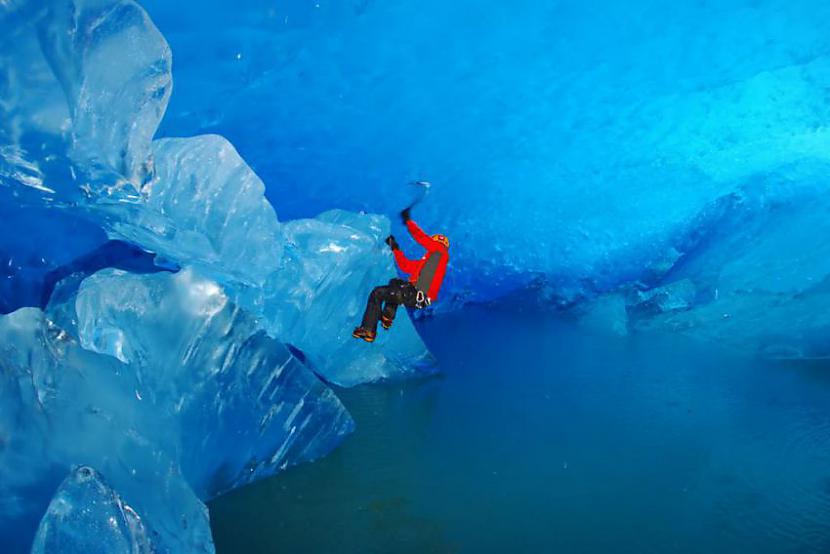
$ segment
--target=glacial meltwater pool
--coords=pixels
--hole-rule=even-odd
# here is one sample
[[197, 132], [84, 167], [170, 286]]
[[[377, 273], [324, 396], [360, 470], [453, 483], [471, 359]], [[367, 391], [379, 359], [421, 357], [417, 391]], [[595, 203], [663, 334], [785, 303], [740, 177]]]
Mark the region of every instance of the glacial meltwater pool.
[[369, 386], [337, 391], [357, 422], [357, 431], [333, 454], [219, 498], [209, 506], [218, 553], [558, 552], [563, 553], [825, 553], [830, 552], [830, 363], [758, 362], [676, 335], [599, 336], [552, 317], [470, 308], [418, 324], [421, 332], [440, 362], [443, 376], [417, 382]]

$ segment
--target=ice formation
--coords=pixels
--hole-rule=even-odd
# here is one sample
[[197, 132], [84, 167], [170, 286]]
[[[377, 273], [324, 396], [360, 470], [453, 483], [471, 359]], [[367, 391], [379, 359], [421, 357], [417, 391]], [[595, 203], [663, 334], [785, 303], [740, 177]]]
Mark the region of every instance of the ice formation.
[[172, 86], [170, 48], [142, 8], [132, 1], [72, 1], [44, 0], [31, 2], [6, 2], [0, 9], [3, 97], [0, 136], [3, 140], [2, 177], [13, 185], [20, 184], [48, 195], [48, 201], [72, 202], [83, 196], [123, 200], [135, 199], [140, 184], [149, 174], [147, 165], [151, 139], [165, 110]]
[[156, 550], [139, 515], [128, 505], [124, 504], [117, 493], [111, 489], [96, 471], [88, 467], [79, 467], [71, 472], [61, 485], [39, 526], [32, 550], [33, 553], [62, 552], [69, 554], [106, 554], [120, 552], [138, 554], [150, 554]]
[[[265, 317], [268, 327], [273, 333], [305, 352], [313, 368], [327, 380], [343, 385], [374, 381], [389, 375], [410, 376], [429, 371], [433, 364], [432, 356], [424, 348], [408, 316], [397, 319], [393, 332], [382, 333], [368, 352], [364, 344], [350, 339], [351, 330], [362, 315], [367, 300], [365, 292], [371, 291], [374, 286], [385, 284], [394, 273], [393, 262], [382, 239], [389, 234], [389, 221], [384, 217], [334, 210], [314, 218], [289, 221], [282, 227], [287, 243], [284, 275], [267, 290]], [[343, 291], [354, 291], [343, 296]]]
[[134, 393], [179, 421], [180, 463], [185, 478], [202, 498], [210, 498], [298, 462], [315, 459], [326, 453], [352, 426], [351, 420], [332, 391], [315, 378], [285, 345], [267, 336], [252, 316], [232, 303], [219, 285], [186, 269], [176, 274], [134, 275], [115, 270], [105, 270], [83, 280], [74, 298], [74, 316], [80, 345], [90, 351], [107, 354], [135, 368], [138, 384]]
[[824, 85], [830, 78], [830, 3], [814, 0], [794, 3], [780, 0], [699, 2], [591, 2], [530, 0], [507, 4], [472, 0], [292, 2], [277, 8], [261, 1], [243, 8], [209, 0], [207, 13], [180, 12], [161, 0], [145, 2], [178, 55], [177, 91], [162, 127], [167, 134], [195, 128], [228, 135], [261, 175], [276, 176], [266, 193], [280, 204], [281, 214], [304, 215], [332, 207], [388, 213], [403, 205], [407, 180], [430, 179], [433, 195], [416, 212], [425, 229], [446, 233], [453, 242], [453, 265], [440, 309], [468, 299], [517, 301], [515, 289], [529, 288], [544, 305], [594, 313], [598, 302], [607, 308], [604, 327], [626, 332], [643, 326], [674, 329], [770, 356], [828, 356], [820, 337], [828, 331], [824, 293], [827, 224], [828, 106]]
[[[50, 496], [56, 474], [80, 463], [99, 470], [121, 496], [141, 516], [158, 551], [198, 551], [211, 549], [206, 510], [199, 499], [207, 499], [293, 464], [322, 456], [353, 428], [350, 418], [334, 395], [283, 344], [265, 335], [251, 316], [231, 303], [217, 284], [187, 271], [141, 275], [107, 269], [82, 281], [77, 291], [67, 282], [45, 313], [36, 308], [24, 308], [0, 318], [0, 337], [3, 350], [0, 425], [5, 439], [0, 462], [4, 478], [0, 491], [4, 509], [2, 535], [14, 539], [33, 522], [31, 518]], [[87, 506], [79, 512], [85, 514], [102, 506]]]
[[325, 456], [353, 429], [353, 421], [327, 383], [352, 384], [433, 371], [431, 357], [405, 314], [397, 331], [370, 350], [353, 345], [348, 334], [370, 288], [395, 274], [382, 240], [390, 227], [385, 217], [339, 212], [282, 224], [264, 195], [265, 186], [226, 139], [216, 135], [152, 140], [167, 104], [172, 85], [170, 48], [142, 8], [131, 0], [46, 0], [3, 3], [0, 13], [0, 193], [4, 230], [0, 245], [4, 266], [0, 325], [0, 538], [7, 552], [211, 552], [213, 548], [204, 501], [291, 465]]
[[[395, 275], [383, 238], [391, 231], [410, 249], [397, 222], [371, 213], [394, 213], [407, 201], [406, 181], [425, 178], [433, 182], [432, 196], [417, 209], [419, 224], [452, 239], [453, 263], [437, 310], [481, 300], [570, 311], [587, 325], [622, 335], [642, 328], [673, 329], [772, 357], [827, 357], [830, 298], [827, 99], [824, 84], [830, 77], [830, 6], [825, 2], [682, 2], [586, 3], [445, 1], [234, 3], [206, 0], [193, 10], [169, 1], [148, 0], [146, 5], [171, 43], [177, 60], [174, 96], [171, 48], [144, 9], [132, 0], [12, 0], [0, 3], [0, 328], [0, 540], [12, 551], [40, 551], [83, 551], [125, 544], [138, 551], [211, 551], [205, 499], [292, 464], [325, 455], [351, 429], [351, 421], [330, 388], [431, 371], [431, 357], [405, 314], [370, 349], [348, 337], [370, 289]], [[113, 522], [95, 545], [87, 541], [102, 522]]]
[[214, 135], [179, 139], [162, 139], [152, 142], [152, 153], [155, 175], [142, 189], [142, 201], [126, 213], [122, 206], [106, 207], [112, 218], [112, 234], [138, 244], [171, 260], [186, 261], [191, 265], [202, 267], [226, 280], [260, 288], [269, 275], [279, 268], [282, 252], [280, 228], [275, 211], [263, 196], [265, 186], [226, 139]]
[[[162, 432], [176, 422], [139, 397], [137, 376], [131, 367], [110, 356], [100, 355], [82, 348], [72, 334], [57, 325], [38, 308], [23, 308], [0, 318], [0, 333], [2, 348], [0, 395], [0, 427], [4, 439], [0, 457], [0, 494], [3, 516], [0, 522], [0, 534], [11, 552], [21, 551], [31, 545], [37, 523], [62, 480], [75, 464], [90, 466], [104, 474], [118, 493], [145, 521], [161, 551], [192, 550], [210, 550], [211, 544], [206, 508], [181, 476], [175, 434]], [[96, 505], [81, 508], [95, 511]]]

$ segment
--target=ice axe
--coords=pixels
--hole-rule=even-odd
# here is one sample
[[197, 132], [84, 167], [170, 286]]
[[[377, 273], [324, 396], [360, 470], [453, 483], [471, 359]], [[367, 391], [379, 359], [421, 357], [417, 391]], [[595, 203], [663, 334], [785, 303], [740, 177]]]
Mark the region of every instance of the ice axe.
[[[428, 195], [431, 185], [431, 183], [427, 181], [410, 181], [408, 185], [415, 187], [415, 192], [413, 200], [402, 210], [399, 213], [405, 225], [409, 219], [409, 215], [412, 209], [423, 201]], [[390, 234], [384, 241], [394, 250], [399, 248], [398, 244], [393, 235]]]
[[413, 200], [400, 212], [402, 213], [409, 213], [412, 209], [423, 201], [427, 197], [432, 184], [428, 181], [411, 181], [408, 185], [415, 187], [415, 192]]

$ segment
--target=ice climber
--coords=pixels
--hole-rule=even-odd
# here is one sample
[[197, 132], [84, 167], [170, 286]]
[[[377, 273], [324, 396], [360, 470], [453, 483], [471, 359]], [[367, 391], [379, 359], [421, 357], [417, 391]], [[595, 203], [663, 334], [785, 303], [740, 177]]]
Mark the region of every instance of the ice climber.
[[410, 207], [400, 213], [404, 224], [416, 242], [427, 250], [420, 260], [409, 260], [401, 250], [394, 236], [390, 235], [385, 241], [392, 250], [399, 269], [409, 276], [408, 280], [393, 278], [387, 285], [374, 288], [369, 297], [361, 325], [353, 330], [353, 336], [372, 343], [376, 337], [378, 320], [387, 331], [392, 326], [399, 304], [414, 309], [423, 309], [436, 300], [444, 277], [449, 258], [449, 240], [442, 234], [428, 235], [410, 218]]

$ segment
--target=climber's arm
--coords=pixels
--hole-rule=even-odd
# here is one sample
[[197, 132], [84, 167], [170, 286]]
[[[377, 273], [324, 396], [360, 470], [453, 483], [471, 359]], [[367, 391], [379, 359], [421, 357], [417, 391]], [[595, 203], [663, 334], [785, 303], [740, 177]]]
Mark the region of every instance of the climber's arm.
[[393, 252], [396, 262], [401, 271], [408, 274], [412, 274], [415, 270], [417, 266], [417, 262], [412, 260], [408, 259], [400, 249], [394, 249]]
[[406, 226], [409, 232], [415, 241], [423, 247], [428, 250], [434, 249], [434, 240], [422, 230], [412, 219], [406, 221]]

